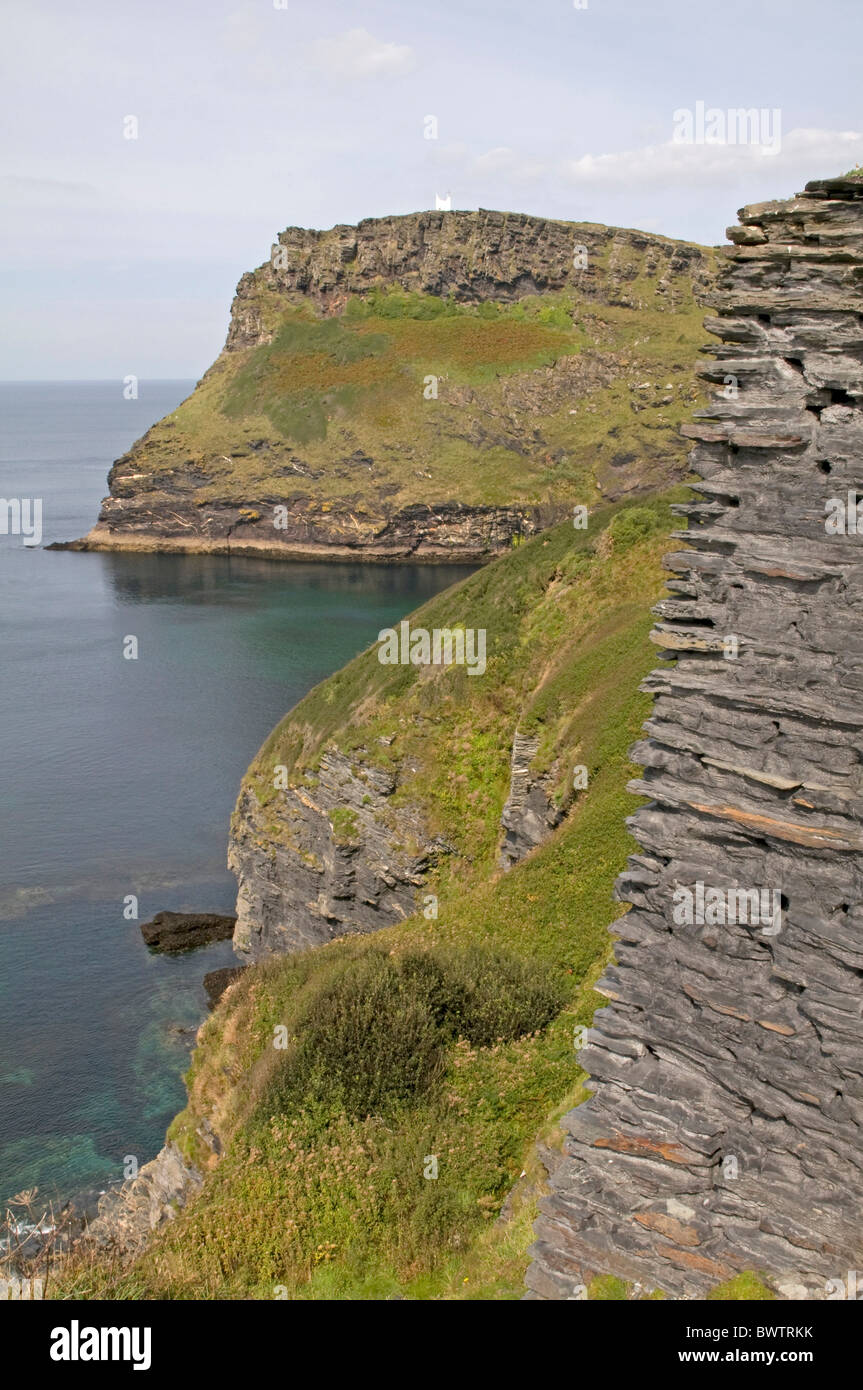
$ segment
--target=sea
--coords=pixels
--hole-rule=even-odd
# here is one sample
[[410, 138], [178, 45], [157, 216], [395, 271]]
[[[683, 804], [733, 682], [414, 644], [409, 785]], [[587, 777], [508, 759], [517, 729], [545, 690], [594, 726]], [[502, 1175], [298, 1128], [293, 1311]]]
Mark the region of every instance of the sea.
[[[276, 562], [240, 557], [93, 554], [46, 550], [49, 542], [79, 538], [94, 524], [111, 462], [192, 391], [193, 381], [141, 381], [136, 400], [126, 400], [122, 382], [0, 383], [0, 1213], [12, 1199], [37, 1187], [36, 1204], [60, 1203], [79, 1191], [107, 1186], [156, 1154], [185, 1095], [182, 1079], [197, 1028], [206, 1015], [203, 974], [233, 961], [230, 941], [173, 957], [151, 954], [141, 941], [140, 924], [162, 909], [232, 913], [236, 887], [225, 865], [229, 819], [242, 775], [273, 726], [304, 694], [427, 598], [469, 573], [469, 567]], [[41, 546], [1, 531], [9, 499], [42, 506]]]

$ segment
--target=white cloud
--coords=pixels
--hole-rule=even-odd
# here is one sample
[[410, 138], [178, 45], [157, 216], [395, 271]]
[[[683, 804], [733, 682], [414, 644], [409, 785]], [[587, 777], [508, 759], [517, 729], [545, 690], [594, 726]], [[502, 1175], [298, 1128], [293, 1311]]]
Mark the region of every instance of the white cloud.
[[79, 16], [64, 12], [64, 7], [52, 6], [50, 14], [44, 6], [33, 5], [32, 0], [6, 0], [4, 7], [5, 42], [0, 52], [0, 70], [5, 82], [13, 83], [30, 69], [40, 81], [64, 79], [68, 82], [70, 72], [91, 73], [99, 65], [85, 38]]
[[272, 36], [270, 26], [278, 12], [264, 11], [258, 6], [248, 3], [224, 16], [222, 23], [222, 40], [231, 52], [254, 50], [265, 43]]
[[787, 172], [791, 177], [807, 178], [831, 173], [840, 174], [863, 158], [863, 133], [798, 128], [783, 136], [778, 150], [747, 144], [683, 144], [672, 141], [617, 153], [589, 155], [565, 163], [564, 174], [574, 185], [593, 188], [622, 188], [648, 185], [652, 187], [679, 185], [715, 188], [720, 183], [738, 183], [743, 174]]
[[362, 28], [347, 30], [331, 38], [318, 40], [310, 45], [311, 60], [316, 68], [331, 77], [342, 79], [399, 76], [412, 72], [416, 64], [415, 52], [410, 46], [381, 41]]
[[476, 155], [465, 143], [452, 142], [429, 151], [432, 167], [438, 180], [450, 182], [458, 192], [455, 196], [454, 206], [471, 207], [484, 200], [493, 199], [487, 206], [497, 206], [500, 201], [510, 203], [513, 197], [532, 197], [538, 181], [550, 173], [547, 161], [509, 146], [496, 146]]

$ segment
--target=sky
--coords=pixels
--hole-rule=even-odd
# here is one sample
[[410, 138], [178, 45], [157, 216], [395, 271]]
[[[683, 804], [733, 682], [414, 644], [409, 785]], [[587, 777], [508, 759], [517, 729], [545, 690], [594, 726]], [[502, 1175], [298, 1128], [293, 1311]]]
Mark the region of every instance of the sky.
[[[863, 47], [862, 0], [520, 0], [75, 0], [0, 0], [0, 379], [198, 378], [223, 346], [233, 292], [240, 275], [267, 260], [276, 234], [287, 226], [320, 227], [435, 207], [437, 196], [459, 209], [490, 208], [633, 227], [717, 245], [742, 204], [791, 195], [807, 182], [863, 163], [860, 57]], [[726, 112], [753, 110], [758, 119], [741, 133]]]

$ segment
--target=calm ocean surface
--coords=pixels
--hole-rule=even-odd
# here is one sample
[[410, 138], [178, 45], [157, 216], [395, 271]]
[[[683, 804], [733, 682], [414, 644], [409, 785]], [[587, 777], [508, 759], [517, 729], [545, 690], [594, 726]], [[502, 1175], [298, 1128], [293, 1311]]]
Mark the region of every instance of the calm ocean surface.
[[[0, 535], [0, 1201], [37, 1183], [46, 1198], [122, 1177], [123, 1157], [152, 1158], [185, 1095], [181, 1080], [195, 1028], [206, 1014], [202, 975], [232, 959], [229, 942], [171, 959], [147, 954], [137, 924], [123, 919], [123, 897], [137, 894], [142, 922], [161, 909], [233, 911], [235, 886], [225, 867], [228, 822], [242, 773], [276, 721], [311, 687], [376, 638], [378, 631], [469, 571], [466, 567], [290, 565], [240, 558], [77, 554], [25, 548], [19, 536]], [[82, 536], [95, 520], [110, 463], [153, 423], [187, 396], [194, 382], [142, 382], [138, 401], [124, 401], [120, 383], [0, 383], [0, 497], [43, 498], [43, 543]], [[123, 637], [138, 636], [139, 660], [122, 659]]]

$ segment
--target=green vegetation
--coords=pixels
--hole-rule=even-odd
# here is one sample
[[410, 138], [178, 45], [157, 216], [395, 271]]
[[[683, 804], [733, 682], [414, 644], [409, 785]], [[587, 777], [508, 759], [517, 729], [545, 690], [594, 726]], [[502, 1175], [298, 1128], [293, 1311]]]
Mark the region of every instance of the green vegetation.
[[[542, 1178], [534, 1141], [560, 1143], [556, 1119], [584, 1096], [573, 1044], [574, 1028], [589, 1023], [599, 1000], [592, 987], [611, 950], [612, 885], [632, 846], [624, 822], [634, 804], [624, 785], [634, 771], [626, 755], [648, 709], [637, 684], [655, 660], [646, 637], [662, 582], [660, 559], [672, 521], [667, 498], [597, 513], [586, 534], [564, 524], [506, 555], [412, 615], [413, 625], [444, 626], [455, 618], [489, 630], [489, 659], [486, 677], [472, 681], [461, 668], [382, 667], [372, 648], [311, 693], [269, 739], [253, 767], [253, 783], [276, 819], [280, 803], [265, 769], [285, 761], [294, 780], [312, 774], [321, 751], [335, 741], [354, 761], [398, 762], [403, 783], [395, 797], [419, 805], [458, 848], [438, 874], [439, 914], [295, 955], [273, 958], [246, 972], [206, 1023], [187, 1078], [189, 1102], [170, 1134], [208, 1172], [203, 1194], [155, 1240], [145, 1257], [121, 1274], [101, 1265], [68, 1274], [54, 1293], [146, 1298], [271, 1297], [279, 1285], [293, 1298], [519, 1298]], [[565, 820], [546, 844], [504, 875], [494, 867], [500, 812], [508, 787], [510, 744], [519, 716], [542, 732], [542, 757], [554, 764]], [[589, 767], [589, 784], [576, 798], [568, 788], [574, 759]], [[205, 1120], [219, 1136], [224, 1155], [217, 1164], [200, 1136]], [[505, 1221], [495, 1220], [516, 1183]], [[287, 1045], [272, 1045], [280, 1027]]]
[[[321, 753], [335, 742], [360, 769], [364, 759], [399, 769], [401, 804], [417, 806], [454, 841], [455, 851], [438, 874], [438, 918], [415, 917], [369, 936], [350, 936], [296, 955], [273, 957], [246, 971], [206, 1022], [187, 1077], [188, 1103], [168, 1134], [207, 1175], [201, 1196], [156, 1236], [146, 1254], [121, 1271], [102, 1259], [74, 1264], [46, 1290], [52, 1297], [374, 1299], [512, 1300], [520, 1297], [544, 1174], [535, 1145], [560, 1145], [559, 1117], [586, 1097], [572, 1039], [602, 1001], [592, 988], [612, 950], [613, 883], [633, 846], [624, 823], [634, 804], [625, 784], [634, 771], [627, 754], [649, 707], [638, 685], [655, 660], [647, 640], [651, 607], [662, 590], [661, 557], [680, 493], [595, 514], [586, 533], [564, 525], [523, 545], [412, 614], [412, 625], [445, 626], [455, 618], [489, 631], [490, 659], [485, 679], [471, 681], [460, 668], [382, 667], [372, 648], [309, 694], [267, 741], [250, 774], [278, 835], [280, 801], [267, 770], [285, 761], [294, 780], [309, 786]], [[536, 766], [551, 770], [565, 817], [548, 842], [502, 875], [495, 856], [515, 721], [540, 735]], [[748, 1273], [713, 1291], [716, 1299], [771, 1298], [770, 1289]], [[618, 1301], [636, 1296], [619, 1278], [593, 1279], [587, 1298]], [[588, 787], [574, 796], [569, 786], [574, 760], [589, 769]], [[218, 1136], [220, 1160], [203, 1138]]]
[[355, 841], [357, 833], [357, 819], [356, 812], [347, 807], [337, 807], [332, 811], [330, 819], [334, 838], [337, 843], [350, 843]]
[[478, 1049], [517, 1039], [548, 1024], [564, 1004], [562, 987], [547, 968], [500, 952], [476, 948], [409, 951], [395, 957], [372, 945], [356, 956], [349, 956], [285, 1001], [292, 1019], [293, 1045], [284, 1051], [270, 1050], [261, 1055], [268, 1063], [259, 1109], [259, 1118], [265, 1125], [273, 1115], [292, 1115], [308, 1107], [337, 1121], [343, 1115], [359, 1121], [370, 1115], [389, 1117], [428, 1092], [444, 1075], [446, 1047], [462, 1039]]
[[348, 508], [359, 526], [410, 504], [460, 501], [468, 505], [539, 506], [557, 520], [575, 495], [584, 504], [667, 486], [685, 473], [685, 451], [677, 428], [701, 396], [690, 369], [704, 336], [690, 267], [620, 246], [614, 255], [606, 248], [596, 259], [597, 288], [588, 296], [575, 289], [526, 295], [514, 302], [455, 300], [384, 285], [319, 311], [308, 297], [276, 291], [262, 275], [247, 301], [269, 340], [222, 354], [189, 398], [132, 449], [117, 478], [120, 495], [182, 491], [198, 507], [217, 501], [263, 510], [300, 499], [316, 513]]
[[776, 1298], [775, 1294], [755, 1272], [745, 1271], [708, 1292], [707, 1299], [715, 1301], [772, 1301]]
[[[293, 783], [313, 786], [321, 756], [332, 739], [359, 769], [366, 762], [398, 772], [398, 789], [390, 804], [421, 807], [431, 832], [442, 835], [457, 851], [460, 876], [469, 864], [474, 881], [495, 870], [501, 812], [509, 787], [509, 759], [516, 722], [523, 733], [540, 735], [536, 769], [550, 775], [556, 802], [564, 810], [573, 803], [572, 766], [582, 763], [593, 778], [610, 754], [609, 711], [634, 692], [626, 672], [648, 668], [652, 654], [647, 642], [651, 604], [662, 583], [658, 563], [672, 519], [666, 501], [596, 510], [585, 533], [565, 523], [509, 553], [456, 588], [436, 597], [410, 617], [413, 626], [447, 628], [459, 623], [487, 630], [487, 672], [481, 679], [472, 679], [461, 666], [435, 669], [380, 665], [372, 648], [310, 693], [274, 731], [251, 766], [249, 779], [261, 806], [278, 809], [282, 795], [273, 786], [272, 766], [284, 764]], [[447, 856], [430, 887], [441, 891], [455, 869]]]
[[588, 1299], [592, 1301], [626, 1301], [628, 1296], [628, 1287], [626, 1283], [617, 1277], [609, 1275], [602, 1275], [593, 1279], [588, 1286], [587, 1291]]

